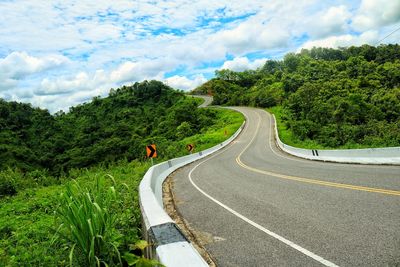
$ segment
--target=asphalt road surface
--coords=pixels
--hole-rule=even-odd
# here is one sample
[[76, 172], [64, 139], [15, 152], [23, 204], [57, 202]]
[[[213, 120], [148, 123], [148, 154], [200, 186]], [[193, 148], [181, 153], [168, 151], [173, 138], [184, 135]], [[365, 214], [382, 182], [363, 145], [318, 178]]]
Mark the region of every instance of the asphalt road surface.
[[400, 266], [400, 166], [381, 166], [327, 163], [304, 160], [285, 154], [278, 149], [273, 140], [273, 130], [271, 116], [263, 110], [251, 108], [236, 108], [247, 116], [246, 126], [241, 135], [234, 142], [218, 153], [180, 169], [173, 176], [175, 200], [177, 204], [177, 209], [190, 226], [198, 232], [211, 234], [214, 240], [205, 246], [216, 262], [218, 266]]
[[213, 100], [213, 98], [209, 96], [205, 95], [195, 95], [194, 97], [200, 98], [204, 99], [204, 102], [198, 107], [206, 107], [210, 105], [211, 105], [211, 104]]

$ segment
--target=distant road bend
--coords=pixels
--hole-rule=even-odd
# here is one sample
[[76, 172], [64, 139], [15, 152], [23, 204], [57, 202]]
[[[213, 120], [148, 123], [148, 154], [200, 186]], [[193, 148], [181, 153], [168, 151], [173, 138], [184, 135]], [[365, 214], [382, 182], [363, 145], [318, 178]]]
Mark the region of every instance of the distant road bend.
[[205, 95], [196, 95], [193, 97], [201, 98], [205, 101], [198, 107], [202, 108], [200, 107], [206, 107], [212, 104], [213, 98], [209, 96]]
[[182, 168], [173, 175], [175, 200], [179, 212], [200, 237], [212, 235], [213, 239], [205, 247], [216, 261], [218, 266], [400, 266], [400, 166], [390, 166], [355, 165], [317, 162], [300, 159], [283, 153], [274, 145], [271, 115], [260, 109], [240, 107], [235, 109], [245, 114], [247, 121], [246, 126], [241, 135], [230, 145], [216, 154]]

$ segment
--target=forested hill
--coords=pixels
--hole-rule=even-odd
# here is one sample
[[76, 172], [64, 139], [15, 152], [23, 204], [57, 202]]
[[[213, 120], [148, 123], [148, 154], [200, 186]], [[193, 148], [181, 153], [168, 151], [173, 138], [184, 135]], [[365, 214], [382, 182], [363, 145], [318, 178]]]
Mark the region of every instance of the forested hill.
[[47, 110], [35, 108], [28, 104], [9, 102], [0, 99], [0, 170], [10, 167], [28, 171], [39, 169], [47, 169], [54, 175], [58, 175], [72, 168], [88, 167], [95, 164], [112, 162], [122, 159], [132, 160], [141, 159], [145, 156], [145, 145], [155, 142], [160, 148], [160, 157], [167, 157], [177, 151], [175, 140], [191, 135], [210, 125], [215, 117], [215, 111], [204, 109], [197, 109], [198, 101], [187, 97], [181, 92], [174, 90], [160, 82], [154, 81], [146, 81], [133, 85], [111, 90], [109, 96], [104, 98], [96, 97], [90, 102], [70, 108], [68, 113], [59, 112], [52, 116]]
[[214, 104], [231, 105], [246, 105], [271, 108], [281, 115], [284, 124], [296, 139], [305, 142], [310, 141], [325, 147], [352, 147], [357, 145], [374, 147], [381, 146], [400, 146], [400, 48], [399, 44], [374, 46], [367, 45], [339, 49], [315, 48], [310, 50], [304, 49], [299, 53], [288, 53], [283, 60], [269, 60], [260, 69], [241, 72], [222, 70], [216, 72], [216, 78], [195, 89], [196, 93], [210, 94], [214, 95]]

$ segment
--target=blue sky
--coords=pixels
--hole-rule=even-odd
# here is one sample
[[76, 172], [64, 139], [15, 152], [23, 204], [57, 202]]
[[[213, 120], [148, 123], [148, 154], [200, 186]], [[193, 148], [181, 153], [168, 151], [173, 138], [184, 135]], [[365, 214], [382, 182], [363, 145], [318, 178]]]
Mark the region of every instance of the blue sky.
[[[391, 32], [400, 27], [400, 0], [321, 1], [313, 0], [260, 0], [238, 1], [234, 0], [204, 1], [175, 0], [171, 1], [129, 1], [125, 0], [107, 1], [70, 0], [66, 1], [0, 0], [0, 98], [31, 103], [54, 112], [89, 100], [95, 96], [106, 96], [109, 89], [147, 79], [156, 79], [167, 82], [172, 87], [188, 91], [213, 77], [215, 70], [226, 68], [238, 71], [258, 68], [268, 59], [280, 59], [285, 53], [315, 46], [333, 47], [376, 43]], [[400, 30], [382, 41], [386, 43], [398, 43], [400, 36]]]

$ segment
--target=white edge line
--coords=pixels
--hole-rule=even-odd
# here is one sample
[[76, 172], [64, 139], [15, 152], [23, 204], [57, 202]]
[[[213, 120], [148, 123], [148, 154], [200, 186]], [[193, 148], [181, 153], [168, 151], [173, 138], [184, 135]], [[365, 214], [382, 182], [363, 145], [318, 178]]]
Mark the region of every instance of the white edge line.
[[[271, 236], [287, 245], [309, 257], [310, 257], [324, 265], [330, 267], [339, 267], [339, 266], [317, 255], [306, 249], [283, 237], [271, 231], [251, 220], [239, 213], [229, 207], [216, 199], [209, 195], [194, 183], [192, 179], [192, 174], [195, 169], [202, 164], [222, 153], [226, 151], [224, 149], [219, 153], [217, 153], [205, 160], [196, 165], [189, 173], [188, 176], [191, 183], [198, 191], [211, 200], [231, 213], [256, 228]], [[247, 145], [246, 147], [244, 150], [247, 150]]]

